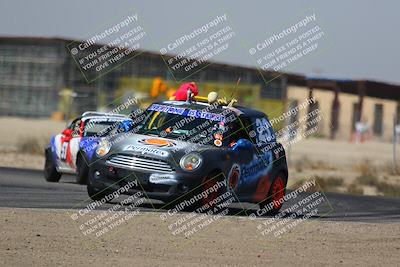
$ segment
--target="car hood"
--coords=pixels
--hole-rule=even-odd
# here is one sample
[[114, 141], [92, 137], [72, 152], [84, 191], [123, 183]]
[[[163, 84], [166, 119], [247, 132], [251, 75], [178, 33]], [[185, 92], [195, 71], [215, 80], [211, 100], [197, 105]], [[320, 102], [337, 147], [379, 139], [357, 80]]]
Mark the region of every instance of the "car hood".
[[[171, 159], [183, 156], [183, 154], [187, 153], [191, 151], [198, 151], [199, 147], [193, 143], [154, 136], [136, 134], [127, 137], [125, 136], [118, 141], [117, 137], [112, 140], [114, 144], [111, 150], [111, 154], [123, 153], [148, 156], [149, 157], [164, 159]], [[201, 148], [204, 149], [210, 146], [202, 146]]]

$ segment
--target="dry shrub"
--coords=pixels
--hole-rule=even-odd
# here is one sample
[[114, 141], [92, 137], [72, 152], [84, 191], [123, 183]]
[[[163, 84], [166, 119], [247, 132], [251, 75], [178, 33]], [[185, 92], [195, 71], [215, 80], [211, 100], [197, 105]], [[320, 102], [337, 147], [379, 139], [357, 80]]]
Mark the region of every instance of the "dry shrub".
[[315, 162], [311, 162], [310, 167], [313, 170], [336, 170], [336, 168], [327, 164], [326, 162], [319, 160]]
[[45, 136], [39, 137], [30, 136], [26, 136], [21, 138], [17, 144], [18, 151], [22, 153], [33, 154], [43, 154], [46, 146], [50, 141], [50, 137], [43, 137]]
[[335, 177], [331, 177], [323, 178], [318, 176], [315, 178], [317, 183], [316, 188], [318, 189], [314, 191], [319, 191], [321, 190], [325, 192], [337, 192], [338, 190], [337, 188], [343, 185], [343, 178]]
[[[338, 177], [332, 177], [324, 178], [317, 176], [315, 177], [316, 183], [316, 185], [308, 188], [307, 191], [310, 192], [322, 191], [325, 192], [338, 192], [337, 187], [339, 187], [343, 185], [343, 179]], [[291, 186], [292, 189], [295, 189], [303, 185], [307, 180], [305, 179], [301, 179]]]
[[362, 185], [371, 186], [377, 186], [378, 183], [379, 185], [378, 177], [371, 175], [362, 175], [358, 177], [357, 176], [356, 181], [357, 183]]
[[297, 172], [301, 172], [304, 170], [310, 169], [313, 170], [335, 170], [336, 168], [327, 164], [326, 162], [320, 160], [316, 161], [311, 161], [313, 160], [309, 159], [307, 155], [303, 155], [300, 160], [295, 161], [294, 163], [294, 167]]
[[354, 183], [353, 183], [347, 186], [347, 192], [351, 194], [358, 195], [363, 195], [363, 190], [358, 184]]
[[376, 176], [377, 174], [377, 168], [372, 163], [369, 159], [366, 159], [356, 165], [355, 168], [360, 174], [360, 176]]
[[400, 185], [388, 184], [390, 183], [383, 182], [379, 182], [376, 186], [377, 190], [382, 193], [383, 193], [384, 196], [396, 197], [400, 197]]
[[339, 187], [343, 185], [343, 178], [337, 177], [329, 177], [325, 179], [326, 182], [328, 186], [333, 187]]
[[384, 164], [383, 165], [380, 171], [387, 174], [396, 176], [400, 176], [400, 164], [397, 164], [396, 169], [394, 168], [393, 163], [393, 162], [389, 161]]
[[378, 192], [382, 193], [384, 196], [399, 197], [400, 197], [400, 185], [391, 184], [384, 181], [379, 181], [378, 177], [369, 175], [365, 176], [360, 176], [356, 178], [356, 183], [363, 185], [370, 186], [372, 186], [376, 188]]

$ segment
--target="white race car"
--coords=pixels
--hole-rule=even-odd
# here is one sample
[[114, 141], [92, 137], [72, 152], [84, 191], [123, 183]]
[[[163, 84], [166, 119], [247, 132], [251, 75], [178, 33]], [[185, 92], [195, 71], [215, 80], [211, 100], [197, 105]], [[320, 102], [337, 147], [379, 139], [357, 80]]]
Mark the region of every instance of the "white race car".
[[45, 164], [44, 169], [45, 179], [50, 182], [57, 182], [60, 180], [62, 173], [76, 174], [76, 181], [80, 184], [86, 184], [88, 171], [88, 166], [92, 156], [101, 138], [109, 134], [112, 130], [117, 129], [121, 132], [126, 132], [130, 130], [133, 124], [132, 119], [128, 116], [117, 114], [94, 112], [85, 112], [79, 117], [73, 120], [67, 128], [63, 132], [52, 137], [50, 143], [45, 150]]

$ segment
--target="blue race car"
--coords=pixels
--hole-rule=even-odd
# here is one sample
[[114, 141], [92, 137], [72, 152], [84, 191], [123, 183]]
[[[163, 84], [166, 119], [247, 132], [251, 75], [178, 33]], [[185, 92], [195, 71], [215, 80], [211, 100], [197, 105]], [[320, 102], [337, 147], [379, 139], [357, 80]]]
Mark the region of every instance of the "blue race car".
[[100, 139], [114, 131], [125, 132], [129, 130], [132, 126], [132, 119], [124, 115], [95, 112], [85, 112], [79, 117], [73, 120], [63, 132], [52, 137], [50, 143], [45, 150], [45, 160], [44, 173], [46, 181], [51, 182], [57, 182], [60, 180], [62, 173], [76, 174], [76, 181], [80, 184], [86, 184], [89, 166], [88, 166], [93, 154], [96, 149]]
[[145, 119], [138, 126], [133, 128], [134, 134], [117, 143], [112, 139], [99, 144], [89, 171], [89, 178], [87, 188], [89, 196], [94, 200], [111, 199], [116, 191], [126, 194], [135, 194], [141, 191], [146, 197], [164, 201], [168, 206], [183, 207], [203, 211], [216, 206], [221, 199], [229, 196], [237, 201], [256, 203], [274, 213], [278, 212], [282, 205], [288, 178], [288, 171], [284, 147], [276, 139], [272, 126], [267, 116], [259, 111], [234, 105], [234, 99], [228, 103], [223, 99], [216, 99], [216, 92], [210, 93], [208, 97], [190, 97], [189, 91], [187, 101], [165, 101], [152, 104], [145, 112]]

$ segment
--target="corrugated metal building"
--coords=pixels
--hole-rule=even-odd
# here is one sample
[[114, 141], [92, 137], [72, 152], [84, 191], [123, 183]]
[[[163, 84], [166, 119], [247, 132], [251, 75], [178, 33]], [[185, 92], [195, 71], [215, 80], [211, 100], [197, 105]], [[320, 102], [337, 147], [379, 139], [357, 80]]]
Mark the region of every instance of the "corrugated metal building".
[[[96, 110], [99, 104], [100, 95], [106, 96], [105, 102], [112, 102], [121, 77], [153, 77], [158, 76], [166, 80], [172, 80], [171, 74], [162, 58], [159, 54], [142, 51], [138, 56], [92, 82], [88, 83], [75, 63], [67, 48], [71, 40], [52, 38], [6, 37], [0, 37], [0, 116], [15, 116], [48, 117], [58, 109], [59, 93], [63, 88], [72, 88], [80, 97], [74, 99], [73, 109], [76, 114], [86, 110]], [[213, 63], [206, 68], [190, 76], [190, 80], [198, 82], [228, 82], [235, 83], [240, 76], [241, 83], [258, 84], [261, 88], [261, 98], [285, 100], [286, 96], [285, 76], [281, 76], [266, 84], [257, 69]], [[186, 73], [174, 73], [175, 79], [183, 79], [185, 74]], [[276, 74], [266, 72], [262, 74], [272, 79]], [[101, 48], [101, 45], [94, 45], [93, 49]]]

